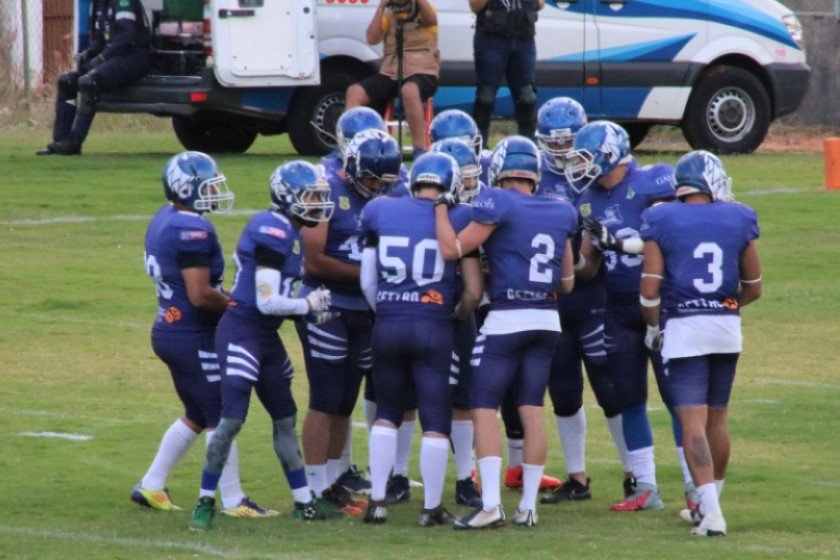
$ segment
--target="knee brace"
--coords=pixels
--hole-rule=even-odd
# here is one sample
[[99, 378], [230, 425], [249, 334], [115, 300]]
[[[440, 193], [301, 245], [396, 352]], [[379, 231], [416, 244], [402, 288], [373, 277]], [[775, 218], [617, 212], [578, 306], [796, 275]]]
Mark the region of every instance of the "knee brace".
[[233, 441], [241, 429], [244, 421], [233, 418], [222, 418], [213, 435], [207, 450], [206, 463], [206, 467], [209, 472], [216, 473], [221, 473], [227, 460]]
[[66, 101], [75, 99], [77, 93], [79, 88], [79, 73], [75, 72], [68, 72], [60, 75], [57, 81], [57, 97], [58, 101]]
[[78, 85], [80, 95], [77, 109], [80, 114], [89, 115], [95, 112], [96, 105], [99, 99], [100, 87], [98, 80], [99, 78], [97, 72], [92, 71], [79, 78]]
[[525, 85], [511, 88], [511, 94], [516, 105], [527, 105], [525, 106], [535, 105], [537, 100], [535, 90], [531, 84], [527, 84]]
[[475, 103], [478, 106], [493, 107], [495, 103], [498, 86], [484, 85], [480, 85], [477, 87]]
[[296, 419], [294, 415], [288, 417], [273, 421], [273, 443], [276, 454], [281, 463], [282, 467], [285, 472], [295, 471], [304, 467], [298, 443], [297, 435], [295, 429], [295, 425]]

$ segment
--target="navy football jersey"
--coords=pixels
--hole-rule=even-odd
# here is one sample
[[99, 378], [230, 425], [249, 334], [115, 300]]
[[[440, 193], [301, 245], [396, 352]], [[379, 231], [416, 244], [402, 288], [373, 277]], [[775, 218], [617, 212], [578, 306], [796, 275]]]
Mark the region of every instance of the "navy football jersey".
[[562, 261], [567, 239], [574, 235], [578, 222], [577, 214], [572, 206], [566, 201], [530, 196], [511, 189], [488, 188], [479, 195], [473, 207], [473, 221], [497, 226], [483, 246], [490, 264], [490, 279], [488, 292], [492, 310], [540, 308], [553, 308], [557, 306], [556, 295], [562, 276]]
[[227, 313], [243, 318], [272, 330], [276, 330], [285, 318], [281, 316], [265, 315], [257, 308], [255, 280], [258, 249], [263, 248], [285, 256], [280, 270], [281, 276], [280, 296], [294, 297], [295, 285], [302, 275], [302, 266], [301, 245], [299, 232], [284, 215], [268, 210], [259, 213], [250, 219], [241, 236], [233, 257], [237, 270], [231, 294], [232, 301]]
[[[455, 307], [456, 275], [457, 261], [445, 262], [440, 252], [435, 230], [434, 200], [403, 198], [377, 198], [367, 205], [362, 213], [362, 229], [370, 246], [376, 245], [378, 282], [376, 317], [408, 317], [449, 319]], [[450, 221], [456, 232], [460, 231], [470, 222], [471, 206], [458, 205], [449, 210]]]
[[[594, 183], [581, 196], [578, 207], [582, 217], [591, 217], [597, 219], [619, 239], [626, 239], [640, 236], [639, 231], [642, 224], [642, 212], [654, 202], [666, 198], [673, 197], [673, 168], [665, 163], [641, 167], [634, 161], [628, 164], [628, 171], [623, 181], [608, 191]], [[605, 267], [607, 289], [612, 298], [622, 302], [636, 304], [641, 274], [643, 255], [626, 254], [607, 251], [603, 255]]]
[[168, 203], [157, 211], [148, 227], [145, 240], [145, 270], [154, 282], [158, 299], [158, 310], [153, 329], [162, 332], [196, 332], [212, 330], [218, 321], [219, 315], [207, 313], [193, 306], [189, 300], [181, 269], [193, 266], [209, 266], [211, 285], [220, 289], [224, 270], [224, 260], [215, 229], [211, 222], [197, 213], [178, 210]]
[[737, 297], [740, 279], [740, 258], [750, 241], [759, 237], [758, 219], [754, 210], [745, 204], [718, 201], [707, 204], [688, 204], [675, 202], [650, 208], [643, 212], [642, 239], [657, 242], [664, 257], [667, 288], [663, 290], [662, 309], [670, 316], [675, 317], [702, 314], [738, 314]]
[[[334, 176], [337, 176], [343, 167], [343, 159], [339, 151], [334, 151], [320, 159], [319, 163], [324, 170], [324, 176], [328, 179]], [[387, 194], [390, 196], [405, 196], [409, 194], [408, 187], [410, 174], [408, 168], [403, 164], [400, 169], [400, 173], [399, 180], [391, 185]]]

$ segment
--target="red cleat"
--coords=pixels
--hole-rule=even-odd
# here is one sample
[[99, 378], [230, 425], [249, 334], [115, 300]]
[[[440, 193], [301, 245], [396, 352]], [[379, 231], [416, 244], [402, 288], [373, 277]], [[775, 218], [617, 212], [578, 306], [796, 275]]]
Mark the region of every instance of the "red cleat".
[[650, 509], [663, 509], [664, 506], [657, 488], [652, 485], [639, 483], [636, 488], [636, 492], [631, 496], [614, 505], [609, 508], [613, 511], [640, 511]]
[[[521, 466], [517, 467], [507, 467], [505, 474], [504, 483], [505, 486], [510, 489], [521, 489], [523, 485], [523, 470]], [[549, 491], [558, 488], [562, 485], [562, 480], [543, 474], [540, 483], [539, 491]]]

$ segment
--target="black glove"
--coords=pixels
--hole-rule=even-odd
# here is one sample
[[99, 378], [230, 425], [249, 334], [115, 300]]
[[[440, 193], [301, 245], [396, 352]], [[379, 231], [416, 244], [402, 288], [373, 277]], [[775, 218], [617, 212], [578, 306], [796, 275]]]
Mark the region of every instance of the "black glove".
[[458, 195], [454, 193], [446, 192], [439, 195], [435, 201], [435, 207], [442, 204], [448, 208], [452, 208], [459, 202]]
[[601, 251], [622, 251], [622, 244], [604, 225], [594, 218], [587, 217], [583, 219], [584, 228], [589, 232], [593, 245]]

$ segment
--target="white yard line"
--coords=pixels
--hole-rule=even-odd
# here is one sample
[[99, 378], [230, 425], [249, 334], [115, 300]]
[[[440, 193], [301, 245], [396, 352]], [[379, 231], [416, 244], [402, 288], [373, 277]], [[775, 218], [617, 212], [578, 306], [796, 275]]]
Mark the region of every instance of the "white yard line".
[[757, 378], [749, 378], [748, 381], [750, 381], [761, 384], [775, 384], [813, 388], [824, 389], [840, 389], [840, 384], [826, 383], [822, 382], [806, 381], [783, 379]]
[[132, 329], [151, 329], [152, 321], [152, 315], [148, 323], [112, 321], [97, 319], [88, 319], [82, 318], [43, 312], [22, 312], [7, 310], [0, 310], [0, 315], [6, 315], [53, 322], [57, 322], [75, 324], [82, 324], [99, 325], [107, 327], [112, 327]]
[[[121, 222], [150, 220], [153, 215], [152, 214], [132, 215], [92, 216], [64, 216], [37, 218], [26, 218], [11, 220], [4, 220], [0, 221], [0, 226], [15, 226], [69, 224], [77, 223], [106, 222], [114, 221]], [[255, 214], [262, 210], [248, 209], [241, 209], [232, 211], [224, 215], [233, 216], [249, 216]]]
[[46, 438], [61, 439], [75, 441], [88, 441], [94, 438], [92, 435], [53, 432], [49, 431], [41, 432], [27, 432], [20, 432], [18, 435], [24, 437], [33, 437]]

